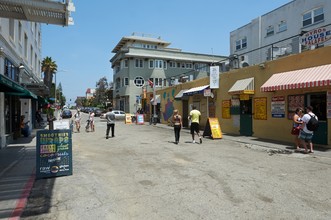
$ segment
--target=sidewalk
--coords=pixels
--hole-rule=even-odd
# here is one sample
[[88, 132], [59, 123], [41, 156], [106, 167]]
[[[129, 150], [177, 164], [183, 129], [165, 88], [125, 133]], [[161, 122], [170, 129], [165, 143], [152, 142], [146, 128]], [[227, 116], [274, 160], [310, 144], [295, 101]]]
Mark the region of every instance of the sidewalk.
[[[0, 219], [10, 219], [19, 218], [24, 208], [35, 178], [36, 148], [36, 140], [35, 135], [38, 130], [33, 130], [31, 137], [23, 137], [16, 140], [15, 143], [11, 144], [5, 148], [0, 150]], [[216, 140], [215, 139], [215, 144], [221, 144], [223, 140], [227, 140], [241, 143], [245, 146], [253, 149], [265, 151], [270, 155], [279, 153], [284, 154], [290, 154], [294, 152], [293, 143], [284, 143], [252, 137], [226, 134], [223, 133], [223, 139]], [[331, 149], [315, 147], [315, 151], [314, 154], [308, 154], [312, 157], [318, 157], [331, 158]], [[163, 129], [173, 129], [173, 127], [162, 124], [150, 125], [146, 123], [146, 126], [154, 126]], [[182, 132], [190, 133], [189, 129], [182, 129]]]

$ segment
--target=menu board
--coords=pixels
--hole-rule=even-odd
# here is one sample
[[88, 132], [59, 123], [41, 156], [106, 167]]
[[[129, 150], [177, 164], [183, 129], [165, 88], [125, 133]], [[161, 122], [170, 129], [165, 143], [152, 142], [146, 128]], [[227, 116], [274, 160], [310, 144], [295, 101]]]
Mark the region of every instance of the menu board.
[[68, 175], [72, 175], [72, 135], [71, 130], [67, 129], [61, 130], [41, 130], [37, 132], [36, 160], [36, 179], [51, 177]]
[[231, 118], [230, 111], [231, 104], [231, 100], [223, 100], [222, 103], [222, 118], [226, 119], [230, 119]]
[[254, 115], [254, 119], [261, 120], [267, 120], [267, 98], [265, 97], [261, 97], [263, 98], [254, 98], [254, 109], [255, 113]]
[[283, 96], [274, 96], [273, 98], [272, 96], [271, 107], [271, 113], [273, 118], [284, 118], [285, 116], [285, 97]]
[[304, 102], [305, 96], [303, 95], [289, 95], [288, 98], [288, 119], [292, 120], [293, 118], [294, 113], [295, 115], [295, 110], [300, 107], [304, 109]]

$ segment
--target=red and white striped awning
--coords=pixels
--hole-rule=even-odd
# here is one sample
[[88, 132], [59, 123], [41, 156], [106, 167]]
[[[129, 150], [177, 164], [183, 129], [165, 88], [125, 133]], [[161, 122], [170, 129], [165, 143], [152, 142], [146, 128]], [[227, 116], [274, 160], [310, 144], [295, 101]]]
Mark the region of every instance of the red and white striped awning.
[[315, 67], [292, 71], [275, 74], [273, 75], [261, 86], [260, 91], [265, 92], [270, 92], [282, 90], [298, 89], [316, 87], [331, 86], [331, 64], [327, 64], [329, 65], [324, 65]]

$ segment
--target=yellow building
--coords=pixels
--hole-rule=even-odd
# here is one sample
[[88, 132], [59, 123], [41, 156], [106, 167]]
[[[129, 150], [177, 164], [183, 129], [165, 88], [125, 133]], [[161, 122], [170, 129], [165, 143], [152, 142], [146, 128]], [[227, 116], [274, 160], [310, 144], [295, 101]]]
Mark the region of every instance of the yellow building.
[[[203, 96], [207, 89], [208, 93], [209, 78], [205, 78], [163, 89], [156, 92], [160, 99], [159, 109], [162, 123], [167, 124], [174, 109], [178, 109], [184, 120], [184, 126], [188, 127], [187, 117], [193, 103], [202, 112], [202, 129], [205, 124], [208, 116], [218, 118], [223, 133], [253, 136], [259, 138], [288, 142], [292, 142], [294, 138], [290, 133], [293, 113], [297, 107], [305, 107], [311, 104], [314, 108], [314, 112], [319, 118], [319, 129], [315, 132], [313, 142], [331, 148], [331, 125], [331, 47], [324, 47], [285, 57], [258, 65], [234, 70], [220, 74], [219, 89], [212, 89], [213, 98]], [[147, 98], [146, 105], [150, 104]]]

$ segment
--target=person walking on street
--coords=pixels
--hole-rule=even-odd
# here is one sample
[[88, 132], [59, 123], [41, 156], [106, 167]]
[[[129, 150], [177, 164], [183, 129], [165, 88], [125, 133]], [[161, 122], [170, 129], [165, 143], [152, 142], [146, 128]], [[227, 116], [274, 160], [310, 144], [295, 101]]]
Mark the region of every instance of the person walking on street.
[[[305, 149], [305, 153], [314, 153], [312, 140], [314, 132], [313, 130], [309, 130], [309, 125], [308, 125], [311, 118], [313, 117], [317, 120], [318, 120], [317, 116], [311, 111], [313, 111], [313, 107], [312, 106], [308, 106], [307, 108], [307, 112], [302, 118], [302, 122], [303, 122], [302, 126], [302, 130], [300, 130], [299, 139], [300, 139], [302, 144]], [[309, 144], [310, 149], [308, 152], [306, 142], [310, 143]]]
[[114, 135], [115, 129], [115, 115], [112, 111], [112, 108], [109, 108], [109, 110], [106, 114], [107, 123], [106, 138], [107, 140], [109, 137], [110, 128], [111, 128], [112, 136], [112, 137], [116, 136]]
[[95, 114], [92, 110], [89, 115], [90, 125], [91, 131], [94, 132], [95, 130], [95, 123], [94, 118]]
[[176, 109], [174, 110], [173, 119], [174, 126], [175, 140], [175, 144], [178, 144], [179, 143], [181, 127], [182, 127], [182, 119], [181, 115], [178, 114], [178, 110]]
[[297, 108], [293, 117], [293, 125], [291, 134], [295, 136], [294, 142], [295, 140], [296, 151], [300, 151], [300, 141], [298, 137], [299, 137], [300, 129], [301, 129], [302, 119], [301, 120], [303, 113], [303, 109], [301, 108]]
[[202, 144], [202, 138], [199, 131], [199, 124], [201, 119], [201, 115], [200, 111], [195, 108], [197, 107], [193, 105], [192, 108], [192, 110], [189, 115], [188, 119], [191, 120], [191, 127], [190, 129], [192, 137], [192, 142], [195, 143], [195, 133], [197, 134], [199, 138], [200, 144]]
[[81, 116], [80, 109], [77, 109], [77, 111], [74, 115], [74, 119], [76, 127], [77, 132], [80, 132], [80, 128]]

